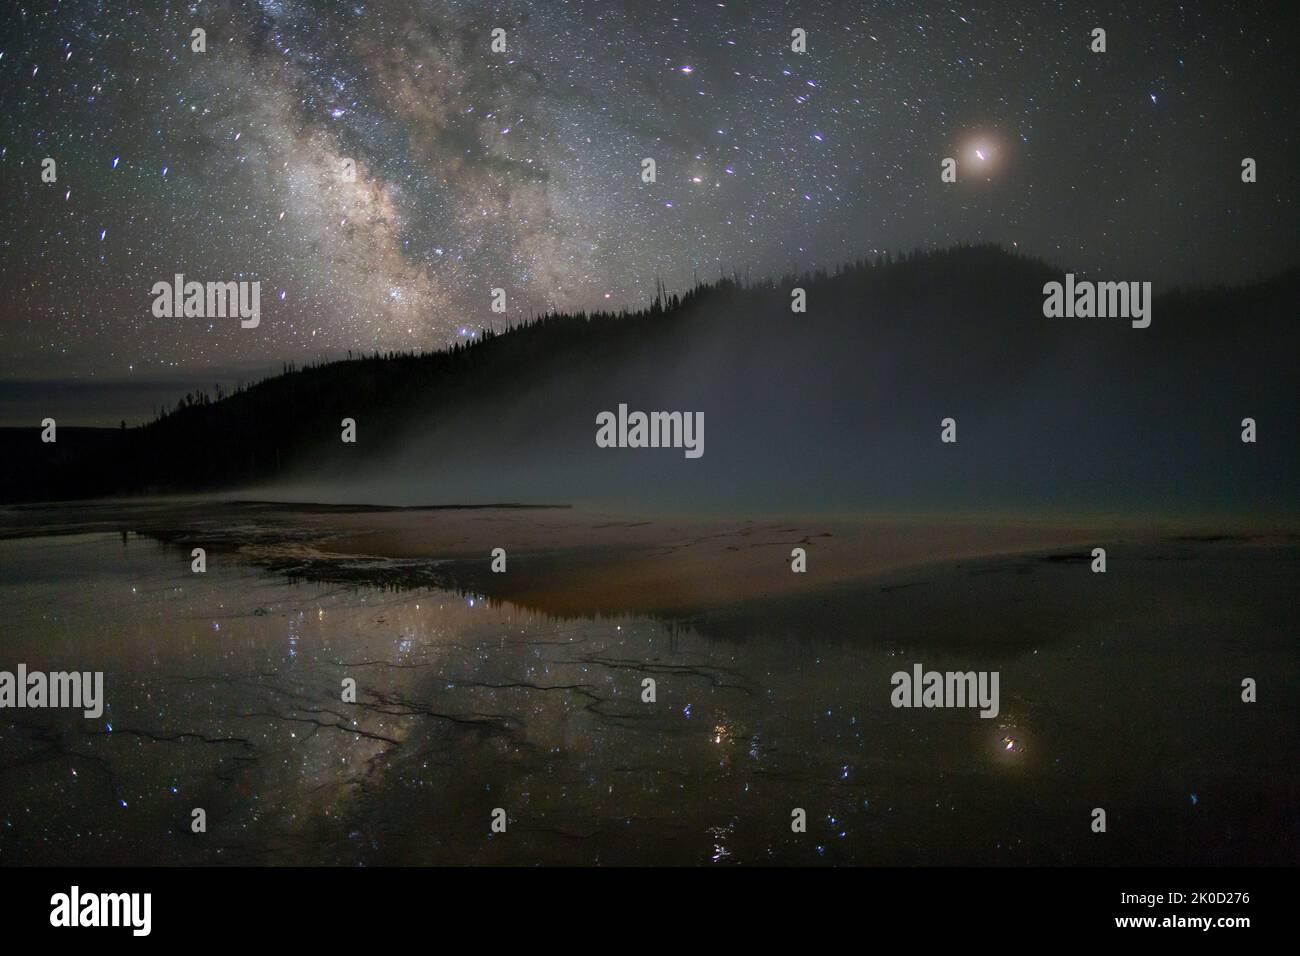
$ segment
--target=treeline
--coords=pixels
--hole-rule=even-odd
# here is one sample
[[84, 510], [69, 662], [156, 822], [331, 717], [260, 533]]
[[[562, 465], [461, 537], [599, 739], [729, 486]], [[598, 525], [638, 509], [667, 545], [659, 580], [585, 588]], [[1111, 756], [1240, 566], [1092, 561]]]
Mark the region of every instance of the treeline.
[[[0, 481], [0, 498], [8, 502], [227, 489], [269, 482], [307, 470], [318, 480], [345, 479], [360, 459], [373, 463], [396, 451], [414, 423], [433, 425], [441, 419], [484, 415], [479, 432], [491, 435], [493, 414], [533, 400], [561, 380], [587, 384], [604, 376], [647, 374], [646, 355], [667, 366], [690, 353], [706, 329], [712, 341], [749, 343], [757, 337], [778, 362], [786, 336], [814, 336], [813, 343], [799, 345], [806, 377], [816, 377], [817, 355], [841, 358], [846, 349], [878, 354], [907, 348], [917, 315], [936, 316], [952, 334], [954, 362], [973, 354], [1001, 363], [1060, 334], [1060, 329], [1031, 321], [1043, 282], [1061, 274], [1043, 263], [987, 244], [860, 259], [837, 268], [753, 282], [734, 274], [675, 294], [658, 284], [653, 301], [645, 309], [545, 314], [437, 351], [350, 353], [347, 359], [303, 365], [285, 363], [280, 374], [229, 393], [192, 391], [145, 426], [119, 429], [60, 429], [58, 444], [42, 444], [38, 427], [0, 430], [0, 452], [8, 464]], [[355, 419], [363, 445], [347, 447], [339, 441], [343, 418]], [[791, 289], [804, 287], [810, 304], [807, 315], [791, 314]], [[1189, 312], [1208, 313], [1202, 302], [1222, 293], [1190, 293]]]

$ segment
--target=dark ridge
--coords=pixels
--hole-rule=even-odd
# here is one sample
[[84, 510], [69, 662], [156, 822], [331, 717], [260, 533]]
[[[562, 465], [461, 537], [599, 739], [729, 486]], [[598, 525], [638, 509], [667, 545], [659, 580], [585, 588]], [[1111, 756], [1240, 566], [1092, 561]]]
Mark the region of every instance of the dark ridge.
[[[745, 506], [757, 495], [796, 507], [891, 505], [904, 501], [991, 504], [998, 495], [1030, 507], [1054, 496], [1086, 501], [1136, 489], [1157, 502], [1218, 478], [1274, 506], [1295, 474], [1294, 419], [1297, 270], [1249, 287], [1172, 291], [1156, 299], [1151, 329], [1132, 331], [1125, 320], [1043, 320], [1041, 287], [1064, 273], [1040, 261], [986, 245], [911, 253], [750, 284], [729, 278], [657, 299], [640, 311], [550, 314], [439, 352], [374, 354], [302, 367], [286, 364], [283, 373], [229, 394], [191, 393], [147, 426], [117, 429], [59, 428], [57, 444], [41, 443], [39, 427], [0, 430], [0, 502], [14, 502], [221, 491], [284, 484], [321, 499], [406, 503], [434, 497], [480, 507], [489, 502], [581, 501], [592, 489], [643, 503], [662, 493], [672, 505], [710, 500]], [[707, 457], [683, 470], [681, 458], [595, 455], [593, 414], [626, 399], [634, 408], [704, 409], [713, 425]], [[1269, 452], [1250, 466], [1231, 456], [1232, 426], [1246, 413], [1268, 421]], [[938, 420], [956, 408], [984, 434], [945, 459], [936, 458]], [[790, 289], [805, 288], [810, 311], [791, 314]], [[358, 421], [358, 445], [339, 442], [344, 417]], [[364, 483], [406, 481], [401, 494], [379, 493]], [[1190, 457], [1209, 436], [1213, 461]], [[1203, 501], [1232, 498], [1206, 486]], [[341, 488], [338, 499], [315, 489]]]

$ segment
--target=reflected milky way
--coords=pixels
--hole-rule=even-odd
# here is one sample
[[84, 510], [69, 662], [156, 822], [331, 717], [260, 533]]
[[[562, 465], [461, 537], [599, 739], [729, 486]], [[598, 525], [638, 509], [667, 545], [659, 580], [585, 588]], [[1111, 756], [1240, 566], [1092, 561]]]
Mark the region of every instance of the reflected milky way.
[[[677, 621], [628, 613], [555, 617], [472, 593], [366, 584], [373, 567], [342, 556], [329, 574], [348, 583], [298, 582], [223, 557], [201, 577], [189, 573], [188, 552], [133, 534], [88, 534], [0, 541], [0, 600], [7, 609], [6, 653], [34, 668], [104, 669], [108, 707], [97, 723], [58, 711], [6, 711], [0, 742], [0, 853], [8, 863], [841, 863], [1148, 862], [1157, 859], [1273, 859], [1285, 826], [1264, 772], [1294, 750], [1294, 727], [1225, 719], [1231, 699], [1176, 705], [1196, 681], [1232, 682], [1246, 657], [1281, 677], [1295, 670], [1281, 648], [1229, 652], [1192, 600], [1186, 620], [1134, 616], [1132, 594], [1090, 591], [1068, 563], [1024, 556], [889, 574], [816, 596], [817, 615], [802, 601], [704, 609]], [[1284, 571], [1264, 575], [1249, 555], [1202, 544], [1193, 563], [1162, 560], [1159, 552], [1132, 552], [1154, 608], [1193, 591], [1217, 609], [1237, 603], [1257, 634], [1288, 609]], [[985, 722], [967, 710], [895, 710], [887, 704], [891, 672], [917, 659], [1002, 671], [1002, 717]], [[1141, 823], [1144, 840], [1098, 843], [1072, 821], [1102, 785], [1110, 807]], [[321, 556], [314, 543], [257, 545], [257, 528], [228, 529], [260, 563], [293, 551]], [[1136, 661], [1159, 653], [1158, 670], [1106, 666], [1118, 621]], [[1029, 641], [969, 642], [967, 623], [993, 614], [1001, 635], [1034, 634]], [[1253, 815], [1246, 845], [1225, 825], [1205, 830], [1205, 812], [1220, 822]], [[200, 839], [187, 830], [194, 806], [206, 809], [209, 832]], [[488, 832], [495, 807], [508, 810], [508, 833]], [[795, 807], [807, 810], [807, 834], [789, 830]], [[341, 700], [344, 678], [357, 681], [356, 704]], [[656, 702], [641, 699], [646, 676], [656, 681]], [[409, 560], [401, 573], [418, 582], [422, 563]], [[921, 594], [930, 610], [916, 621]]]

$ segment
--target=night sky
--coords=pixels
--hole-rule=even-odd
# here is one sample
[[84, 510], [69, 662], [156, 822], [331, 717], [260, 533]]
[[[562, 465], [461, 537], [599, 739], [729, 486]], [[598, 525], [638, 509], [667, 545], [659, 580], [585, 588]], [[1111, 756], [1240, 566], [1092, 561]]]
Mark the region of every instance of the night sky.
[[[211, 378], [363, 350], [435, 348], [543, 310], [638, 307], [652, 298], [656, 273], [677, 291], [725, 270], [757, 277], [834, 264], [882, 251], [991, 240], [1070, 269], [1156, 284], [1234, 282], [1270, 274], [1296, 260], [1296, 15], [1281, 5], [1139, 4], [1091, 9], [1082, 4], [594, 2], [481, 3], [411, 2], [42, 3], [9, 3], [0, 37], [0, 290], [0, 380], [123, 383]], [[178, 272], [195, 281], [261, 280], [261, 327], [249, 331], [233, 319], [154, 318], [150, 288]], [[944, 156], [960, 161], [957, 185], [939, 181]], [[1258, 160], [1259, 183], [1240, 182], [1244, 156]], [[1089, 52], [1092, 28], [1107, 29], [1107, 53]], [[507, 290], [506, 315], [489, 311], [493, 286]], [[807, 30], [808, 53], [790, 51], [793, 28]], [[492, 28], [506, 29], [507, 53], [490, 51]], [[657, 183], [641, 182], [642, 158], [656, 159]], [[45, 157], [57, 160], [57, 184], [40, 181]], [[206, 29], [207, 53], [191, 52], [193, 28]], [[342, 179], [343, 159], [355, 159], [355, 182]]]

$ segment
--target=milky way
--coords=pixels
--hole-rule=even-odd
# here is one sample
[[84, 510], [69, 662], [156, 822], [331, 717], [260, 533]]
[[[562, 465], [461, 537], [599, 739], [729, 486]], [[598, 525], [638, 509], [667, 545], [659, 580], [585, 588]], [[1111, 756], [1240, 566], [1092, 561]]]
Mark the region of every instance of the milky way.
[[[168, 371], [270, 366], [359, 351], [432, 348], [551, 309], [636, 308], [652, 296], [657, 275], [675, 290], [726, 271], [755, 277], [835, 264], [886, 249], [991, 240], [1072, 268], [1165, 282], [1239, 281], [1294, 260], [1296, 126], [1293, 16], [1161, 4], [1148, 12], [1043, 4], [981, 10], [963, 4], [334, 2], [197, 3], [193, 5], [22, 2], [9, 6], [0, 40], [0, 154], [3, 378], [125, 378]], [[179, 272], [198, 280], [260, 280], [263, 321], [251, 332], [228, 320], [154, 318], [149, 289]], [[956, 185], [939, 181], [942, 158], [956, 156], [964, 171]], [[1258, 159], [1259, 183], [1240, 183], [1241, 157]], [[1109, 51], [1091, 53], [1089, 32], [1105, 26]], [[791, 29], [807, 30], [807, 53], [791, 51]], [[506, 290], [507, 312], [489, 310], [494, 287]], [[41, 182], [41, 162], [57, 161], [57, 183]], [[657, 161], [656, 183], [641, 181], [642, 159]], [[190, 49], [193, 29], [206, 30], [206, 53]], [[492, 29], [505, 29], [506, 52], [492, 52]]]

